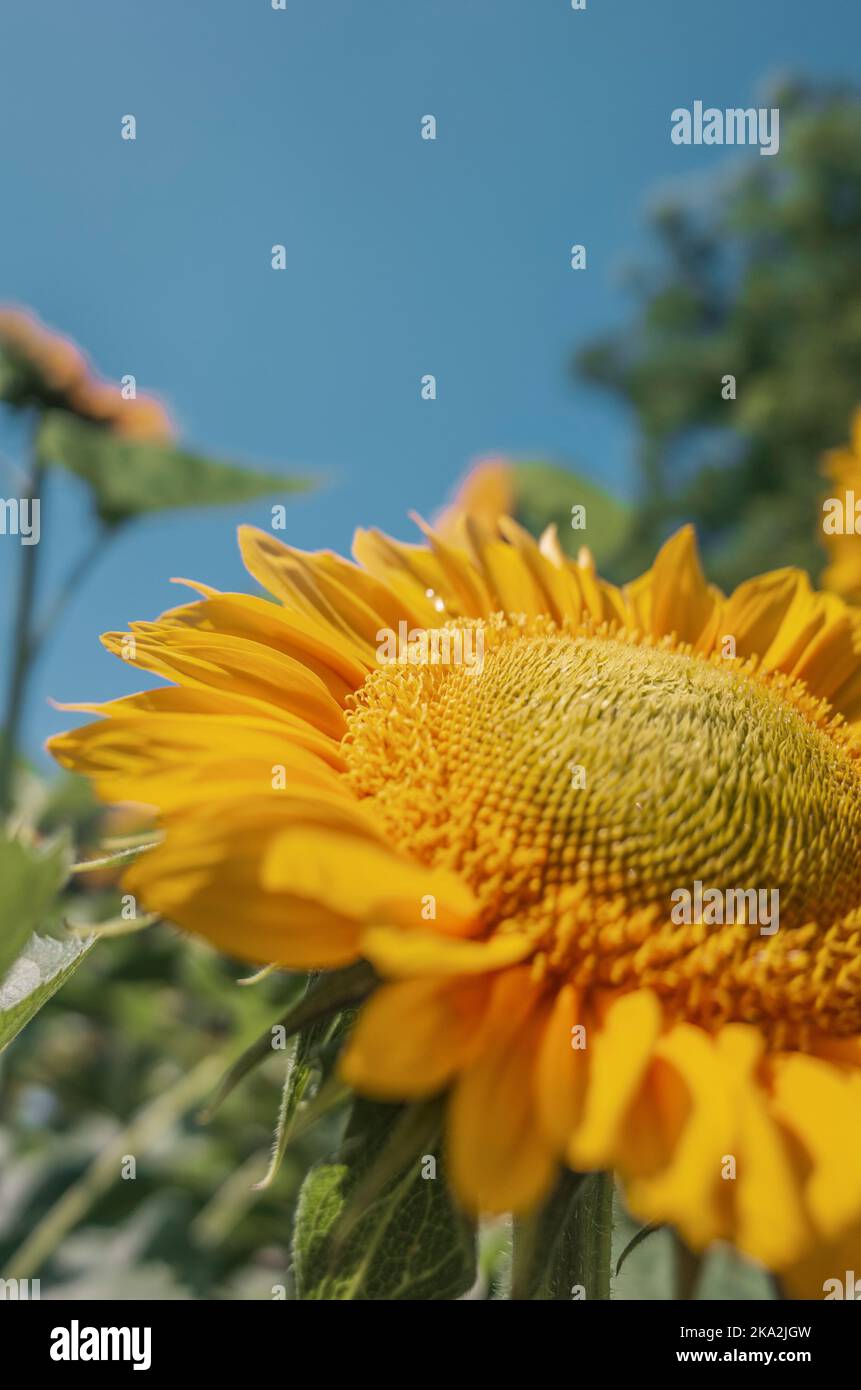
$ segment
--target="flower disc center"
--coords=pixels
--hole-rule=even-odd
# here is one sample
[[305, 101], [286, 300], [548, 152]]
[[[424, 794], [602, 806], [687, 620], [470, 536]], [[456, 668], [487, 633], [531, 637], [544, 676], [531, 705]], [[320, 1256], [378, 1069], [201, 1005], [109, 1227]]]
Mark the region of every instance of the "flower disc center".
[[[705, 659], [670, 645], [655, 647], [612, 636], [562, 632], [546, 621], [517, 626], [497, 620], [486, 627], [482, 669], [461, 664], [385, 665], [371, 675], [358, 695], [345, 742], [353, 787], [373, 804], [393, 842], [423, 862], [461, 872], [480, 899], [488, 925], [497, 929], [524, 923], [577, 937], [579, 928], [563, 927], [574, 896], [588, 904], [592, 922], [606, 905], [667, 925], [664, 961], [676, 963], [713, 932], [740, 958], [753, 959], [767, 943], [747, 917], [742, 926], [670, 926], [675, 890], [753, 890], [779, 893], [780, 955], [792, 930], [812, 926], [817, 940], [861, 904], [861, 779], [849, 739], [795, 685], [753, 675], [736, 663]], [[617, 969], [643, 941], [645, 934], [629, 926], [590, 944]]]

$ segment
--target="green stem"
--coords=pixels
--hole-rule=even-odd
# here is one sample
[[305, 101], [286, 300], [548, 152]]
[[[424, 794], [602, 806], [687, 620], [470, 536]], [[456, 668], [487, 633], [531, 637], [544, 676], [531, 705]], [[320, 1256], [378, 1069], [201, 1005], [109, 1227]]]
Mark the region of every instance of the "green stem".
[[29, 661], [33, 662], [80, 584], [102, 553], [118, 527], [109, 527], [102, 523], [89, 543], [74, 562], [54, 598], [50, 608], [31, 636], [29, 648]]
[[570, 1240], [574, 1258], [571, 1263], [571, 1286], [582, 1286], [586, 1300], [610, 1300], [610, 1293], [614, 1182], [612, 1173], [589, 1174], [585, 1181], [585, 1188], [573, 1211]]
[[[29, 674], [48, 637], [80, 583], [103, 552], [105, 546], [120, 527], [102, 523], [93, 539], [76, 560], [56, 594], [49, 610], [40, 624], [35, 626], [33, 613], [36, 589], [38, 545], [22, 546], [22, 563], [13, 639], [14, 659], [9, 683], [3, 732], [0, 738], [0, 821], [11, 811], [14, 761]], [[27, 494], [31, 498], [40, 497], [45, 474], [44, 464], [37, 459], [32, 468]]]
[[[4, 819], [11, 809], [14, 760], [31, 659], [31, 636], [32, 614], [36, 588], [37, 566], [40, 544], [21, 545], [22, 556], [17, 604], [12, 638], [13, 660], [8, 689], [2, 738], [0, 742], [0, 820]], [[44, 476], [44, 465], [37, 459], [33, 465], [26, 495], [29, 500], [40, 498]]]
[[515, 1225], [511, 1299], [567, 1301], [578, 1298], [606, 1300], [610, 1298], [611, 1250], [613, 1219], [613, 1174], [598, 1173], [580, 1174], [562, 1172], [556, 1188], [541, 1210]]
[[697, 1286], [702, 1266], [702, 1257], [690, 1250], [676, 1233], [674, 1240], [676, 1279], [676, 1299], [683, 1301], [695, 1300]]

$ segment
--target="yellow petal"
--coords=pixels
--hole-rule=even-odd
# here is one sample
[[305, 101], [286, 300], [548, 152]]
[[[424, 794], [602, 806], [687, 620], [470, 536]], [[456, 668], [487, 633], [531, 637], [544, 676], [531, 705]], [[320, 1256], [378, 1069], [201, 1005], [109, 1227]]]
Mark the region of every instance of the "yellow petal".
[[588, 1072], [587, 1049], [575, 1047], [574, 1029], [585, 1022], [579, 995], [571, 985], [565, 985], [558, 993], [548, 1017], [538, 1052], [535, 1084], [537, 1112], [542, 1129], [555, 1150], [562, 1154], [581, 1116]]
[[415, 1099], [435, 1095], [469, 1059], [481, 1026], [491, 987], [488, 979], [443, 981], [422, 979], [381, 986], [363, 1007], [341, 1062], [341, 1075], [348, 1084], [364, 1094], [383, 1100]]
[[677, 1024], [660, 1041], [658, 1055], [675, 1070], [690, 1094], [690, 1111], [670, 1164], [650, 1178], [637, 1178], [627, 1185], [631, 1207], [644, 1220], [674, 1223], [694, 1249], [702, 1249], [710, 1242], [730, 1233], [729, 1213], [721, 1187], [721, 1172], [724, 1155], [732, 1154], [735, 1135], [734, 1116], [727, 1085], [726, 1065], [706, 1032], [689, 1024]]
[[[131, 632], [134, 642], [132, 664], [182, 684], [202, 686], [244, 695], [270, 714], [272, 708], [284, 709], [306, 720], [322, 732], [340, 739], [346, 727], [343, 712], [321, 679], [299, 661], [244, 638], [196, 632], [168, 622], [131, 624]], [[128, 634], [108, 633], [101, 638], [106, 648], [118, 656], [128, 649]]]
[[518, 934], [503, 935], [484, 941], [464, 939], [452, 935], [372, 927], [362, 936], [362, 950], [383, 975], [398, 978], [460, 974], [476, 974], [499, 970], [524, 960], [534, 948], [532, 938]]
[[448, 616], [488, 617], [497, 607], [486, 584], [465, 552], [443, 540], [416, 513], [411, 513], [411, 517], [423, 532], [455, 598], [457, 612]]
[[315, 557], [286, 546], [270, 535], [247, 525], [239, 528], [240, 549], [245, 566], [257, 581], [289, 608], [327, 625], [348, 642], [353, 657], [370, 670], [375, 660], [375, 633], [381, 625], [378, 616], [359, 598], [352, 595], [347, 587], [328, 574], [324, 565], [315, 563]]
[[50, 750], [63, 766], [93, 778], [99, 796], [106, 800], [143, 802], [164, 809], [270, 791], [276, 797], [286, 787], [344, 792], [344, 782], [328, 763], [302, 747], [288, 743], [282, 733], [267, 729], [254, 729], [231, 720], [221, 721], [214, 717], [164, 715], [105, 720], [55, 737], [50, 742]]
[[679, 640], [687, 642], [702, 650], [708, 650], [713, 645], [720, 609], [720, 593], [705, 581], [699, 559], [694, 528], [685, 525], [661, 547], [650, 572], [649, 632], [656, 637], [675, 633]]
[[123, 876], [123, 891], [133, 893], [142, 909], [157, 912], [237, 958], [256, 963], [276, 963], [292, 969], [326, 969], [348, 964], [358, 958], [358, 927], [354, 919], [333, 911], [327, 905], [287, 892], [272, 892], [261, 883], [261, 851], [274, 819], [268, 802], [252, 816], [243, 808], [243, 816], [196, 818], [182, 814], [175, 820], [165, 819], [166, 837], [163, 843], [137, 860]]
[[[467, 923], [478, 907], [465, 884], [456, 876], [434, 870], [398, 855], [357, 822], [354, 826], [333, 828], [317, 825], [292, 824], [273, 835], [262, 857], [261, 881], [267, 888], [292, 892], [327, 904], [333, 909], [364, 923], [408, 922], [420, 928], [427, 895], [435, 896], [441, 928], [458, 929]], [[411, 933], [394, 933], [408, 940]]]
[[734, 637], [737, 657], [762, 656], [767, 652], [776, 634], [780, 629], [799, 589], [807, 579], [800, 570], [784, 568], [745, 581], [733, 591], [727, 601], [722, 623], [724, 633]]
[[547, 611], [547, 604], [518, 548], [498, 539], [481, 537], [476, 527], [467, 520], [466, 529], [475, 563], [485, 582], [494, 608], [505, 613], [524, 614], [529, 618]]
[[774, 1112], [788, 1131], [796, 1136], [809, 1156], [810, 1172], [806, 1193], [807, 1202], [817, 1228], [826, 1239], [835, 1239], [861, 1216], [861, 1168], [857, 1160], [861, 1138], [861, 1078], [822, 1059], [796, 1055], [781, 1059], [775, 1068]]
[[476, 520], [486, 531], [492, 531], [501, 517], [512, 514], [515, 508], [515, 473], [512, 465], [502, 458], [490, 458], [475, 464], [460, 485], [452, 502], [435, 521], [436, 530], [446, 539], [453, 539], [459, 521], [465, 517]]
[[524, 565], [529, 571], [539, 595], [537, 611], [549, 614], [555, 621], [561, 624], [568, 618], [578, 622], [582, 607], [582, 598], [579, 586], [567, 562], [557, 564], [542, 550], [530, 534], [510, 517], [501, 517], [499, 523], [499, 530], [517, 551]]
[[496, 982], [491, 1009], [484, 1028], [485, 1045], [480, 1055], [460, 1075], [451, 1095], [448, 1113], [448, 1160], [453, 1186], [462, 1203], [471, 1211], [518, 1212], [530, 1208], [549, 1190], [557, 1170], [557, 1160], [538, 1123], [534, 1087], [535, 1062], [544, 1022], [526, 969], [509, 971]]
[[353, 553], [363, 568], [390, 587], [416, 615], [417, 625], [435, 626], [449, 616], [458, 616], [459, 612], [453, 589], [435, 555], [424, 546], [396, 542], [379, 531], [358, 529], [354, 534]]
[[768, 1096], [754, 1074], [764, 1046], [758, 1030], [740, 1025], [727, 1025], [718, 1036], [718, 1048], [725, 1059], [732, 1079], [730, 1083], [736, 1114], [736, 1178], [727, 1182], [734, 1200], [734, 1239], [738, 1246], [770, 1268], [780, 1268], [797, 1259], [810, 1242], [811, 1230], [804, 1210], [801, 1171], [784, 1134], [769, 1113]]
[[815, 1243], [798, 1262], [781, 1272], [781, 1280], [789, 1298], [807, 1300], [860, 1299], [861, 1295], [861, 1220], [833, 1239]]
[[656, 996], [649, 990], [641, 990], [621, 996], [610, 1006], [602, 1023], [587, 1032], [589, 1075], [582, 1120], [569, 1146], [569, 1159], [574, 1167], [587, 1168], [601, 1167], [610, 1157], [626, 1112], [634, 1098], [648, 1066], [661, 1023], [661, 1010]]
[[304, 665], [321, 679], [339, 703], [343, 703], [345, 695], [358, 689], [366, 677], [367, 668], [351, 654], [350, 645], [324, 623], [267, 600], [244, 594], [224, 594], [167, 611], [160, 620], [199, 631], [244, 638], [280, 652]]

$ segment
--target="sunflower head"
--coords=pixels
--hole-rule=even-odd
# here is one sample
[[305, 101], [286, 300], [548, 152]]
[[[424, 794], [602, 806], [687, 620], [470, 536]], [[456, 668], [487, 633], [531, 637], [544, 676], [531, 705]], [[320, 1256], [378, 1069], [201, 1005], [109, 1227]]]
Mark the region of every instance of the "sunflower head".
[[[90, 773], [103, 795], [155, 805], [165, 840], [127, 873], [126, 884], [149, 907], [239, 956], [303, 970], [370, 960], [384, 981], [364, 1006], [341, 1067], [359, 1092], [394, 1101], [446, 1094], [451, 1179], [470, 1209], [523, 1210], [542, 1198], [559, 1165], [619, 1170], [635, 1210], [649, 1220], [674, 1222], [696, 1248], [723, 1237], [777, 1268], [792, 1271], [823, 1240], [838, 1241], [861, 1220], [861, 1181], [850, 1158], [861, 1133], [861, 889], [859, 731], [861, 720], [860, 622], [838, 598], [815, 594], [803, 573], [777, 570], [725, 596], [705, 581], [689, 528], [668, 541], [648, 573], [622, 590], [600, 580], [587, 552], [569, 562], [550, 530], [538, 544], [512, 521], [466, 517], [446, 536], [424, 527], [424, 544], [405, 546], [373, 531], [356, 535], [355, 565], [328, 552], [309, 556], [248, 529], [240, 541], [248, 568], [275, 600], [214, 592], [105, 642], [172, 685], [97, 708], [100, 720], [51, 742], [62, 763]], [[729, 1188], [720, 1169], [725, 1154], [737, 1156], [739, 1178]], [[698, 904], [684, 917], [673, 910], [680, 893]]]

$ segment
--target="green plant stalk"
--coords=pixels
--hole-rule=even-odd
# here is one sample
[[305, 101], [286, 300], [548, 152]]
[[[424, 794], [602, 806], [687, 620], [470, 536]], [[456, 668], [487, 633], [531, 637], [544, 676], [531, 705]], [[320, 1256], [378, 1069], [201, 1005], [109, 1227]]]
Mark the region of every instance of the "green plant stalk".
[[[7, 696], [2, 738], [0, 742], [0, 822], [9, 814], [12, 804], [12, 788], [14, 761], [32, 653], [31, 642], [33, 607], [35, 596], [40, 544], [21, 546], [22, 555], [19, 585], [12, 640], [13, 658]], [[40, 498], [44, 476], [44, 466], [37, 458], [32, 467], [27, 495], [30, 500]]]
[[573, 1289], [582, 1287], [585, 1300], [610, 1300], [611, 1254], [613, 1223], [613, 1201], [614, 1185], [612, 1173], [599, 1172], [587, 1175], [581, 1192], [572, 1210], [568, 1226], [563, 1237], [567, 1246], [566, 1275], [571, 1280], [566, 1296], [573, 1297]]
[[613, 1178], [611, 1173], [575, 1173], [565, 1170], [560, 1175], [556, 1188], [542, 1208], [515, 1226], [511, 1299], [566, 1301], [579, 1298], [605, 1300], [610, 1298], [611, 1250], [613, 1223]]
[[101, 522], [91, 540], [73, 563], [53, 599], [51, 606], [42, 621], [30, 636], [29, 658], [31, 663], [41, 651], [48, 637], [53, 631], [69, 602], [94, 565], [101, 557], [106, 547], [121, 528], [118, 523], [111, 526]]

